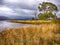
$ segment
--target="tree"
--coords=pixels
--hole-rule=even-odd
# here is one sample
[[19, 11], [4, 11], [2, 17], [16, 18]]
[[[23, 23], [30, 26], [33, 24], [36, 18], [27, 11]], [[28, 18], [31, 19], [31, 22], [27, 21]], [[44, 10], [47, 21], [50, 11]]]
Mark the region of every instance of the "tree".
[[[42, 4], [39, 4], [38, 8], [40, 13], [42, 11], [43, 13], [38, 14], [39, 19], [48, 19], [48, 18], [55, 19], [58, 17], [57, 17], [55, 12], [57, 12], [58, 10], [57, 6], [54, 4], [49, 2], [43, 2]], [[53, 14], [53, 12], [55, 13]], [[54, 11], [55, 11], [55, 12]]]
[[57, 19], [57, 16], [54, 14], [50, 12], [48, 13], [41, 13], [37, 16], [39, 16], [39, 19], [44, 20], [45, 20], [48, 19], [46, 20], [50, 19], [48, 20], [53, 19]]

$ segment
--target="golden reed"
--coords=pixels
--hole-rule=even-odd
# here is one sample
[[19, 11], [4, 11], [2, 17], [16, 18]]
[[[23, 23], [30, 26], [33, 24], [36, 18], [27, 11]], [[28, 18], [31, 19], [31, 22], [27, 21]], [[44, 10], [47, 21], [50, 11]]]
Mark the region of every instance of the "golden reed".
[[0, 32], [0, 45], [60, 45], [60, 25], [59, 27], [60, 24], [56, 24], [50, 23], [52, 24], [42, 24], [29, 26], [25, 26], [12, 28], [7, 28], [3, 30], [5, 31]]

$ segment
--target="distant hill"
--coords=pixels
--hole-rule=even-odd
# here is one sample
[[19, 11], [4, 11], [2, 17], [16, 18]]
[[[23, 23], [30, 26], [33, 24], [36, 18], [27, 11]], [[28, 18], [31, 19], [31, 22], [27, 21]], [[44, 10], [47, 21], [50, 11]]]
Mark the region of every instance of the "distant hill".
[[0, 16], [0, 20], [14, 20], [12, 19], [16, 20], [20, 20], [18, 19], [23, 20], [31, 20], [32, 18], [33, 17], [25, 16], [27, 17], [23, 16], [10, 16], [8, 17], [4, 16]]
[[13, 19], [20, 20], [18, 19], [23, 20], [31, 20], [33, 18], [30, 16], [31, 17], [27, 16], [11, 16], [8, 18]]
[[[30, 20], [34, 17], [30, 16], [10, 16], [8, 17], [4, 16], [0, 16], [0, 20]], [[57, 19], [60, 20], [60, 18]]]
[[0, 20], [6, 20], [10, 18], [4, 16], [0, 16]]

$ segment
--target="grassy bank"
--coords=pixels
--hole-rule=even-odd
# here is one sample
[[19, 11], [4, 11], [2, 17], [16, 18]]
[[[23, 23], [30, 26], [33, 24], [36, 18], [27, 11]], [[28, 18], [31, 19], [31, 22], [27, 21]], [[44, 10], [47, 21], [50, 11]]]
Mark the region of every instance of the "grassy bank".
[[52, 21], [50, 20], [8, 20], [11, 22], [21, 23], [30, 24], [35, 24], [46, 23], [50, 23]]
[[30, 24], [36, 24], [47, 23], [60, 23], [60, 20], [8, 20], [11, 22], [21, 23]]
[[30, 26], [26, 26], [13, 28], [6, 28], [4, 31], [0, 32], [0, 45], [60, 45], [60, 24], [55, 24], [51, 23], [49, 24], [45, 23], [47, 24], [34, 25]]

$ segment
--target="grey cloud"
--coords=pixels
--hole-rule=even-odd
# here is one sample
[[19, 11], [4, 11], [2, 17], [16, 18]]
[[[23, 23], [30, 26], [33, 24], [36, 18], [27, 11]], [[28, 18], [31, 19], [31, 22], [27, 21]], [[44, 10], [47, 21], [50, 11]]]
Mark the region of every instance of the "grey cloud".
[[0, 5], [4, 4], [3, 3], [3, 0], [0, 0]]
[[[22, 9], [36, 10], [36, 1], [33, 0], [15, 0], [15, 1], [14, 0], [10, 0], [8, 1], [8, 0], [4, 0], [3, 2], [4, 2], [4, 5], [11, 7], [11, 8], [22, 8]], [[10, 2], [9, 2], [10, 1]], [[14, 1], [14, 2], [13, 1]]]
[[[2, 14], [0, 11], [0, 15], [2, 15], [7, 16], [7, 17], [11, 15], [12, 17], [13, 15], [18, 16], [18, 15], [21, 16], [31, 16], [33, 12], [32, 13], [28, 13], [24, 12], [24, 10], [28, 10], [27, 11], [31, 10], [31, 11], [35, 10], [35, 7], [31, 6], [21, 3], [17, 4], [19, 3], [5, 3], [1, 6], [7, 6], [7, 7], [12, 9], [14, 12], [15, 13], [9, 14], [5, 14], [7, 13]], [[23, 11], [22, 10], [19, 9], [23, 9]], [[2, 3], [2, 2], [1, 1], [1, 3]], [[17, 10], [18, 9], [20, 10]], [[16, 13], [18, 14], [15, 14]]]
[[57, 14], [57, 17], [60, 18], [60, 10]]
[[19, 3], [5, 3], [4, 5], [8, 6], [9, 7], [14, 9], [15, 8], [19, 8], [31, 10], [36, 10], [36, 5], [31, 6], [21, 3], [17, 4]]
[[26, 16], [32, 16], [35, 11], [26, 9], [17, 8], [13, 10], [19, 14], [19, 15]]
[[54, 0], [56, 1], [60, 3], [60, 0]]
[[[16, 3], [7, 3], [2, 0], [0, 0], [0, 4], [1, 6], [6, 6], [10, 8], [14, 11], [14, 13], [17, 13], [16, 16], [19, 15], [24, 16], [28, 16], [32, 15], [31, 16], [35, 14], [33, 13], [37, 11], [36, 10], [38, 2], [30, 5], [29, 6], [28, 2], [25, 1], [25, 4], [24, 2]], [[53, 4], [54, 2], [58, 7], [60, 12], [60, 0], [56, 0], [55, 2], [53, 1]], [[24, 12], [24, 10], [29, 11], [29, 14], [28, 12]], [[8, 15], [10, 15], [9, 13]], [[51, 0], [50, 1], [52, 2]], [[4, 5], [2, 5], [2, 4], [3, 4]], [[32, 12], [31, 13], [31, 11], [32, 11]], [[60, 13], [59, 12], [59, 14], [60, 14]], [[12, 15], [12, 14], [11, 13], [11, 15]], [[13, 14], [13, 15], [14, 15], [15, 14]], [[59, 15], [58, 14], [58, 16], [59, 16]]]

